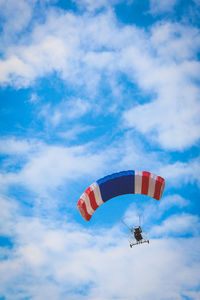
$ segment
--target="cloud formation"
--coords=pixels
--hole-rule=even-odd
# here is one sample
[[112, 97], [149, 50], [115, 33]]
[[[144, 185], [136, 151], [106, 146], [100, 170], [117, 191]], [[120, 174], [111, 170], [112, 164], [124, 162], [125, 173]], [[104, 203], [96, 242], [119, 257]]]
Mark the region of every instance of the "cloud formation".
[[[129, 81], [135, 84], [151, 99], [147, 102], [135, 104], [124, 112], [125, 125], [132, 127], [143, 134], [149, 140], [157, 143], [167, 150], [181, 150], [196, 144], [199, 139], [200, 126], [198, 117], [200, 112], [199, 97], [198, 75], [200, 71], [200, 67], [197, 57], [200, 45], [199, 32], [197, 28], [176, 23], [165, 22], [155, 24], [150, 31], [145, 32], [133, 26], [120, 26], [111, 10], [96, 15], [90, 14], [85, 14], [78, 16], [71, 12], [57, 12], [49, 11], [44, 24], [37, 24], [29, 36], [28, 42], [23, 40], [16, 46], [8, 47], [5, 51], [4, 55], [0, 62], [1, 68], [1, 84], [6, 85], [10, 84], [18, 87], [29, 86], [39, 77], [45, 76], [54, 72], [69, 84], [77, 88], [81, 86], [89, 94], [98, 96], [99, 90], [99, 85], [102, 79], [107, 81], [114, 94], [117, 84], [113, 84], [117, 79], [115, 74], [120, 73], [126, 75]], [[59, 122], [60, 115], [54, 115], [54, 122]]]
[[3, 139], [0, 144], [0, 152], [5, 155], [1, 176], [2, 176], [1, 184], [2, 188], [8, 187], [17, 184], [19, 184], [37, 193], [45, 195], [57, 190], [58, 187], [64, 186], [68, 181], [86, 177], [92, 181], [96, 181], [98, 177], [102, 177], [118, 170], [129, 170], [131, 165], [136, 169], [142, 170], [143, 169], [165, 177], [167, 181], [168, 186], [176, 187], [180, 187], [189, 183], [199, 185], [199, 172], [200, 166], [199, 159], [190, 160], [183, 163], [179, 161], [170, 164], [167, 157], [160, 162], [160, 158], [165, 156], [161, 153], [145, 151], [143, 145], [138, 143], [134, 144], [131, 137], [127, 136], [116, 143], [115, 141], [108, 146], [101, 149], [101, 139], [85, 144], [77, 146], [69, 146], [49, 144], [42, 142], [38, 139], [21, 139], [17, 140], [16, 138]]
[[[192, 14], [190, 10], [193, 6], [188, 5], [188, 17], [183, 14], [181, 20], [174, 14], [180, 1], [125, 1], [117, 0], [27, 1], [21, 0], [17, 2], [1, 0], [0, 5], [1, 15], [0, 79], [2, 102], [1, 116], [2, 132], [0, 142], [0, 286], [0, 297], [11, 299], [40, 299], [101, 300], [120, 299], [124, 300], [141, 299], [199, 299], [200, 278], [199, 273], [200, 262], [199, 257], [199, 182], [200, 165], [198, 148], [200, 128], [199, 79], [200, 70], [199, 57], [200, 41], [197, 23], [187, 20], [198, 15], [198, 9]], [[158, 202], [138, 195], [133, 201], [127, 196], [112, 200], [104, 206], [104, 212], [100, 208], [90, 223], [83, 222], [75, 205], [84, 189], [97, 179], [112, 173], [130, 169], [150, 171], [165, 178], [166, 186], [162, 200]], [[120, 216], [131, 226], [138, 225], [138, 215], [142, 215], [142, 225], [149, 234], [150, 243], [130, 249], [126, 236], [128, 232], [119, 222]], [[132, 19], [136, 11], [138, 16]]]
[[[181, 239], [152, 239], [149, 246], [131, 249], [128, 246], [128, 242], [124, 237], [118, 226], [108, 229], [100, 228], [87, 230], [69, 221], [65, 222], [38, 218], [34, 217], [23, 217], [18, 214], [12, 219], [13, 227], [12, 235], [14, 239], [13, 249], [2, 248], [1, 252], [7, 257], [0, 262], [0, 272], [4, 274], [0, 284], [0, 293], [8, 298], [18, 299], [24, 297], [59, 299], [63, 297], [73, 299], [111, 299], [115, 297], [122, 299], [143, 299], [148, 296], [155, 299], [162, 299], [164, 294], [166, 299], [177, 298], [180, 293], [184, 296], [199, 285], [199, 260], [196, 260], [199, 249], [199, 238]], [[193, 247], [189, 247], [189, 243], [193, 243]]]
[[153, 14], [162, 14], [164, 13], [173, 11], [174, 6], [180, 1], [178, 0], [165, 0], [161, 1], [155, 0], [150, 0], [150, 12]]

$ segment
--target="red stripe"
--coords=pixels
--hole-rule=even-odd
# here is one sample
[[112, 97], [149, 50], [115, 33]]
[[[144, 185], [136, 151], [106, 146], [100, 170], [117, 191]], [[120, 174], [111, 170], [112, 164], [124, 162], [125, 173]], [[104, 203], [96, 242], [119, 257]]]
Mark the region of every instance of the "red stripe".
[[93, 190], [92, 191], [90, 187], [88, 187], [85, 191], [85, 192], [88, 196], [90, 200], [91, 208], [92, 206], [93, 210], [95, 210], [99, 207], [98, 206], [96, 202], [95, 196]]
[[89, 187], [86, 191], [89, 190], [88, 195], [90, 199], [90, 203], [93, 209], [95, 210], [99, 207], [96, 201], [95, 195], [93, 190]]
[[149, 181], [150, 173], [145, 171], [143, 172], [142, 181], [142, 186], [141, 193], [145, 195], [149, 194], [148, 193], [149, 185]]
[[164, 183], [164, 179], [162, 177], [158, 176], [156, 181], [155, 188], [154, 197], [156, 200], [160, 200], [160, 195], [162, 184]]
[[90, 220], [92, 216], [90, 214], [89, 215], [87, 211], [85, 201], [84, 203], [83, 199], [80, 198], [77, 204], [78, 209], [83, 218], [87, 220], [88, 221]]

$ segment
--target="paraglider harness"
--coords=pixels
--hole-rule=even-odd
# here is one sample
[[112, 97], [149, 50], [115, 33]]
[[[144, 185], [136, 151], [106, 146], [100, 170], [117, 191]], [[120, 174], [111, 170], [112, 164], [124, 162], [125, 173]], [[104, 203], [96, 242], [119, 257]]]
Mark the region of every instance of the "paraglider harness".
[[[128, 240], [131, 248], [135, 245], [141, 244], [144, 243], [148, 243], [149, 245], [149, 241], [147, 237], [147, 233], [143, 230], [142, 229], [140, 225], [139, 226], [135, 226], [134, 228], [129, 227], [122, 219], [121, 221], [125, 226], [129, 228], [130, 231], [128, 235]], [[141, 234], [144, 233], [143, 235]], [[144, 235], [145, 237], [142, 236]]]

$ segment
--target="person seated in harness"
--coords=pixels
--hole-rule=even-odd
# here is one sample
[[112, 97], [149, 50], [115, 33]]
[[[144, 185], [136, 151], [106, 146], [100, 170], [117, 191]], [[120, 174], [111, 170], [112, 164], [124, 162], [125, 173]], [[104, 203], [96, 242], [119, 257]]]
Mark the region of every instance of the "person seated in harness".
[[143, 238], [141, 234], [142, 232], [142, 230], [140, 226], [136, 227], [135, 226], [134, 232], [134, 236], [135, 238], [138, 242], [142, 240]]

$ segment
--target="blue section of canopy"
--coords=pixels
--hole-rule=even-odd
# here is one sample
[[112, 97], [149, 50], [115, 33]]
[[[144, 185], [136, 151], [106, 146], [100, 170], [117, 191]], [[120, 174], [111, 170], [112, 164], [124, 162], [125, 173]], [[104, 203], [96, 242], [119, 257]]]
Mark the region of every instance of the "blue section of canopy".
[[97, 180], [97, 182], [99, 186], [103, 202], [104, 201], [105, 202], [110, 199], [117, 196], [125, 194], [134, 194], [135, 190], [135, 172], [131, 170], [129, 171], [125, 171], [113, 174]]

